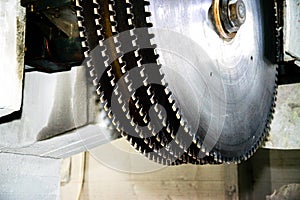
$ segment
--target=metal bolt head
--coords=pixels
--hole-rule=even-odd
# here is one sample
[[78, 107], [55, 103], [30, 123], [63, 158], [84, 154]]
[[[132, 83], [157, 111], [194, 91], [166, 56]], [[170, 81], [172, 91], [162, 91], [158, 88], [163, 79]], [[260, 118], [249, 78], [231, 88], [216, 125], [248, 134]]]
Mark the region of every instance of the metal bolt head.
[[229, 19], [232, 26], [236, 31], [245, 23], [246, 19], [246, 7], [243, 1], [241, 0], [237, 0], [237, 1], [231, 4], [229, 4]]

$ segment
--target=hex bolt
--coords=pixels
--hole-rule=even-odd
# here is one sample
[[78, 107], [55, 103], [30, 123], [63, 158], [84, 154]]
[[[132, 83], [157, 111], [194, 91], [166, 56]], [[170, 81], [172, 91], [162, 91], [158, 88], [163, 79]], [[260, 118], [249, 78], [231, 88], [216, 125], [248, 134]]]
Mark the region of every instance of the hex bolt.
[[228, 17], [232, 27], [236, 31], [245, 23], [246, 19], [246, 7], [243, 1], [241, 0], [237, 0], [235, 3], [229, 4], [228, 9], [229, 7]]

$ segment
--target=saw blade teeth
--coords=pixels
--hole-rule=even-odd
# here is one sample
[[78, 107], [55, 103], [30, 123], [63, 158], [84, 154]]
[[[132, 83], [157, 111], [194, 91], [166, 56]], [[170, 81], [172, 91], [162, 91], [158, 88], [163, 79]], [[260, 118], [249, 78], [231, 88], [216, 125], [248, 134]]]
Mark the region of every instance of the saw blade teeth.
[[141, 108], [139, 112], [139, 115], [142, 117], [144, 117], [143, 109]]
[[186, 121], [185, 120], [181, 118], [180, 123], [180, 124], [183, 128], [186, 124]]
[[131, 136], [129, 139], [129, 143], [132, 145], [134, 145], [132, 138]]
[[155, 100], [154, 95], [150, 98], [150, 102], [152, 105], [155, 104]]
[[[135, 47], [137, 47], [137, 39], [133, 40], [132, 41], [132, 45]], [[134, 35], [134, 34], [133, 33], [133, 35]], [[136, 52], [136, 51], [135, 50], [135, 52]]]
[[[95, 23], [97, 26], [101, 26], [100, 20], [99, 19], [95, 19]], [[97, 12], [98, 12], [98, 11], [97, 10]]]
[[149, 85], [147, 90], [146, 91], [148, 96], [152, 95], [153, 93], [151, 91], [151, 85]]
[[[104, 104], [105, 101], [104, 93], [103, 92], [100, 92], [100, 90], [96, 90], [99, 91], [99, 94], [101, 94], [101, 96], [100, 96], [100, 101], [101, 103]], [[97, 93], [98, 93], [98, 92]]]
[[170, 135], [170, 136], [172, 139], [173, 141], [175, 138], [175, 134], [172, 132]]
[[132, 93], [133, 92], [133, 88], [132, 87], [133, 83], [131, 82], [127, 87], [129, 92]]
[[172, 106], [172, 109], [175, 113], [177, 109], [177, 106], [175, 102]]
[[189, 127], [185, 126], [184, 129], [184, 130], [186, 133], [190, 133], [190, 131]]
[[133, 23], [132, 19], [129, 18], [128, 20], [128, 24], [131, 25], [133, 25]]
[[133, 128], [135, 124], [135, 123], [132, 117], [130, 123], [130, 124]]
[[96, 8], [94, 8], [94, 14], [99, 15], [98, 9]]
[[143, 85], [146, 86], [148, 85], [148, 77], [147, 76], [143, 78], [145, 78], [143, 81]]
[[93, 85], [96, 86], [98, 85], [97, 77], [95, 75], [94, 78], [92, 81]]
[[158, 116], [158, 117], [161, 121], [163, 119], [162, 112], [163, 111], [159, 111]]
[[140, 109], [141, 107], [139, 103], [139, 100], [136, 100], [137, 98], [136, 99], [135, 95], [133, 95], [131, 96], [135, 98], [136, 101], [135, 106], [137, 109]]
[[107, 112], [107, 116], [111, 119], [113, 118], [113, 114], [111, 110], [112, 109], [107, 109], [106, 112]]
[[[88, 47], [87, 42], [83, 41], [84, 42], [81, 42], [82, 47], [87, 48]], [[87, 57], [88, 57], [88, 56], [87, 55]]]
[[137, 61], [137, 65], [138, 67], [142, 67], [143, 66], [142, 61], [143, 57], [142, 59], [141, 55], [137, 54], [138, 55], [137, 58], [139, 56], [140, 59]]
[[126, 83], [129, 83], [129, 74], [128, 74], [124, 76], [124, 79]]
[[94, 70], [93, 63], [92, 64], [92, 60], [89, 56], [88, 58], [89, 58], [86, 63], [88, 68], [92, 68], [89, 70]]
[[154, 156], [149, 153], [148, 155], [148, 159], [153, 161], [154, 160]]
[[[126, 118], [129, 119], [131, 118], [129, 110], [126, 114]], [[126, 108], [122, 108], [123, 111], [126, 112], [123, 110], [126, 110]]]
[[169, 124], [166, 128], [166, 131], [170, 134], [171, 134], [171, 130]]
[[[153, 145], [150, 141], [148, 146], [152, 149], [153, 149]], [[155, 151], [155, 150], [154, 149], [154, 151]]]
[[155, 112], [158, 113], [160, 111], [159, 106], [159, 104], [157, 102], [153, 107]]
[[116, 44], [119, 46], [116, 46], [116, 52], [118, 55], [122, 54], [121, 47], [120, 43]]
[[114, 12], [114, 9], [112, 3], [109, 3], [108, 7], [109, 11]]
[[104, 94], [102, 94], [101, 89], [99, 86], [96, 90], [97, 95], [100, 97], [100, 102], [102, 103], [103, 102]]
[[124, 74], [126, 73], [126, 65], [125, 65], [121, 67], [121, 71], [123, 75]]
[[121, 104], [123, 103], [122, 96], [121, 94], [118, 99], [118, 103]]
[[179, 121], [181, 119], [181, 115], [180, 112], [178, 112], [176, 113], [176, 117]]
[[141, 146], [140, 146], [138, 151], [142, 154], [144, 154], [145, 150], [144, 152]]
[[161, 140], [158, 134], [156, 137], [156, 140], [159, 142], [161, 142]]
[[[197, 148], [200, 149], [202, 149], [202, 147], [200, 143], [198, 141], [197, 146]], [[204, 152], [202, 151], [204, 154], [205, 152], [204, 150]]]
[[149, 144], [149, 140], [148, 139], [144, 139], [144, 142], [147, 146]]
[[[162, 85], [166, 87], [169, 85], [167, 83], [164, 77], [162, 80]], [[165, 94], [168, 95], [170, 93], [166, 94], [168, 93]]]
[[141, 130], [140, 132], [136, 132], [138, 133], [140, 138], [143, 139], [144, 137], [143, 133], [142, 132]]
[[80, 38], [84, 37], [84, 32], [82, 31], [79, 32], [79, 36]]
[[169, 88], [166, 87], [164, 90], [166, 95], [168, 96], [171, 92]]
[[[137, 60], [137, 63], [139, 63], [142, 58], [140, 57], [139, 50], [141, 49], [138, 49], [134, 51], [134, 54], [136, 58], [139, 58], [139, 60]], [[136, 40], [138, 39], [134, 40], [136, 42], [138, 41]], [[135, 46], [137, 46], [137, 42], [136, 44]]]
[[172, 95], [170, 95], [168, 99], [169, 103], [173, 105], [172, 106], [174, 105], [174, 99]]
[[137, 133], [141, 132], [140, 131], [138, 127], [138, 125], [135, 125], [135, 132]]
[[116, 96], [118, 96], [122, 94], [119, 92], [119, 88], [120, 87], [116, 86], [113, 91], [115, 95]]
[[[120, 63], [124, 63], [123, 58], [123, 56], [121, 56], [117, 58], [119, 62]], [[120, 44], [120, 46], [121, 46], [121, 45]]]
[[151, 136], [156, 136], [157, 134], [157, 133], [154, 128], [151, 133], [153, 135]]
[[113, 87], [115, 86], [115, 78], [116, 77], [112, 76], [112, 80], [110, 82]]
[[[153, 128], [154, 130], [154, 126], [152, 126], [152, 123], [146, 119], [144, 122], [146, 124], [148, 124], [147, 127], [150, 132]], [[146, 117], [147, 116], [143, 117], [146, 118]]]
[[[135, 93], [133, 93], [131, 97], [132, 100], [134, 101], [138, 101], [136, 95], [135, 97]], [[136, 107], [140, 105], [138, 104], [135, 105]], [[140, 107], [136, 108], [139, 109], [139, 108]]]
[[[146, 114], [143, 119], [143, 121], [145, 124], [149, 123], [147, 119], [147, 118]], [[151, 131], [151, 128], [150, 123], [147, 127], [149, 130], [149, 126]]]
[[78, 25], [79, 27], [83, 27], [83, 22], [82, 21], [78, 21]]

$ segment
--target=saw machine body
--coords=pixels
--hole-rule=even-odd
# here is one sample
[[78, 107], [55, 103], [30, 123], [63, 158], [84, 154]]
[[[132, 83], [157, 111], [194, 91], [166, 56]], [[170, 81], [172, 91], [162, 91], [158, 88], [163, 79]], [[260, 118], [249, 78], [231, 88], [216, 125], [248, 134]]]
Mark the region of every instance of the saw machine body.
[[284, 5], [281, 1], [215, 0], [193, 0], [189, 1], [171, 0], [83, 0], [69, 1], [23, 0], [22, 4], [27, 10], [26, 53], [24, 62], [32, 67], [26, 70], [36, 70], [53, 73], [67, 70], [82, 63], [87, 68], [102, 106], [115, 129], [139, 151], [150, 159], [166, 165], [189, 163], [197, 164], [238, 163], [247, 159], [259, 148], [268, 134], [274, 111], [278, 83], [299, 82], [299, 69], [296, 65], [297, 55], [287, 62], [284, 58], [282, 21]]

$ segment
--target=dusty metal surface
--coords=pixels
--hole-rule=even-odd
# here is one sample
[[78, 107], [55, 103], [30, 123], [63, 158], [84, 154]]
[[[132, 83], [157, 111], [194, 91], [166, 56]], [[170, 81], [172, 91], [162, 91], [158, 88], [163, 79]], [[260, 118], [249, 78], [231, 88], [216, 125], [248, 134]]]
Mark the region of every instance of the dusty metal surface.
[[[292, 60], [296, 59], [296, 60], [300, 61], [300, 9], [300, 0], [286, 0], [286, 3], [284, 19], [284, 43], [285, 59], [288, 60]], [[299, 61], [298, 64], [300, 66]]]
[[108, 143], [116, 138], [110, 134], [114, 131], [107, 128], [106, 122], [102, 123], [85, 126], [81, 128], [71, 131], [67, 132], [63, 135], [59, 136], [43, 141], [36, 142], [30, 145], [22, 147], [0, 147], [0, 153], [12, 153], [24, 155], [32, 155], [41, 157], [52, 158], [66, 158], [74, 155], [94, 148], [107, 143]]
[[0, 147], [7, 147], [14, 148], [27, 146], [37, 142], [45, 140], [74, 129], [86, 125], [95, 121], [97, 109], [95, 104], [95, 100], [89, 90], [84, 67], [77, 67], [68, 72], [49, 74], [37, 72], [26, 73], [25, 79], [23, 108], [20, 118], [15, 118], [5, 121], [0, 124]]
[[22, 83], [23, 79], [24, 57], [24, 50], [25, 42], [24, 44], [25, 30], [25, 8], [21, 7], [19, 0], [2, 0], [0, 3], [0, 23], [1, 27], [0, 32], [0, 93], [1, 96], [0, 101], [0, 117], [11, 113], [20, 109], [21, 105], [22, 97]]
[[18, 199], [27, 200], [39, 199], [50, 200], [54, 200], [59, 199], [60, 189], [59, 191], [60, 183], [60, 173], [61, 161], [57, 159], [43, 158], [33, 156], [12, 154], [8, 154], [0, 153], [0, 199], [7, 200], [14, 200]]
[[279, 86], [278, 93], [277, 105], [275, 111], [274, 119], [271, 125], [271, 131], [267, 141], [264, 147], [274, 149], [300, 149], [300, 84], [295, 84], [291, 85], [285, 85]]

